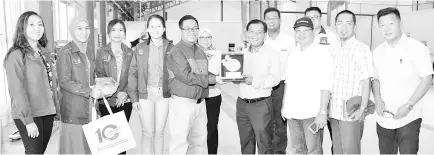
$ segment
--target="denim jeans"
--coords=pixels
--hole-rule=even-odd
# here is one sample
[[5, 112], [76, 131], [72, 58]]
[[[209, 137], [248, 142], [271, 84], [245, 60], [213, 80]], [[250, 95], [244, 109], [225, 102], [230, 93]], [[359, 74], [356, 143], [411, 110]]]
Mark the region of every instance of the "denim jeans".
[[148, 98], [139, 100], [140, 104], [140, 108], [138, 112], [139, 114], [142, 130], [142, 153], [147, 154], [163, 154], [164, 136], [164, 130], [166, 126], [166, 122], [168, 117], [169, 105], [168, 99], [163, 97], [162, 92], [162, 88], [153, 87], [147, 86], [148, 94]]
[[378, 123], [377, 126], [377, 133], [379, 140], [379, 144], [380, 154], [397, 154], [399, 149], [399, 154], [417, 154], [419, 146], [419, 136], [421, 125], [422, 120], [423, 119], [419, 118], [400, 128], [394, 129], [388, 129], [381, 127]]
[[331, 126], [332, 130], [332, 134], [333, 138], [332, 137], [333, 149], [335, 154], [360, 154], [361, 152], [361, 141], [363, 133], [364, 126], [364, 122], [354, 121], [356, 122], [344, 121], [343, 121], [331, 118], [330, 121]]
[[323, 154], [322, 144], [323, 142], [323, 129], [321, 129], [317, 132], [314, 134], [307, 128], [314, 122], [315, 118], [314, 116], [313, 118], [305, 119], [288, 119], [288, 127], [290, 132], [290, 136], [292, 144], [292, 146], [295, 150], [295, 154]]

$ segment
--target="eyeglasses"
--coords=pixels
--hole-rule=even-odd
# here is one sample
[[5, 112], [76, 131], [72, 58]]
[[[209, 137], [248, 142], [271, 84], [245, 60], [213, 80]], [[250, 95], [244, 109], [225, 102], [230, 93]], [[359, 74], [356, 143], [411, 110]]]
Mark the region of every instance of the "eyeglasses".
[[204, 37], [205, 36], [200, 36], [199, 39], [212, 39], [212, 36], [208, 36]]
[[182, 28], [180, 29], [188, 32], [198, 32], [199, 31], [199, 27], [195, 27], [191, 28]]
[[317, 15], [316, 15], [308, 18], [312, 19], [310, 20], [317, 20], [321, 17]]
[[352, 21], [337, 21], [336, 24], [336, 26], [341, 26], [346, 25], [353, 26], [354, 24], [354, 22]]
[[312, 31], [312, 29], [298, 29], [294, 30], [295, 32], [296, 33], [306, 33], [310, 31]]

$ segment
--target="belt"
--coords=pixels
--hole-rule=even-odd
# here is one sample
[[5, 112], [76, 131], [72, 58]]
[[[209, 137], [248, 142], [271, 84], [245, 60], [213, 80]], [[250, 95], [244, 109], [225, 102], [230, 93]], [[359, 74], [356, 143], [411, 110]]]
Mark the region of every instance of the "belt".
[[203, 99], [199, 99], [195, 100], [197, 99], [193, 99], [182, 97], [180, 97], [175, 95], [171, 95], [171, 98], [180, 100], [184, 100], [190, 102], [190, 103], [194, 103], [198, 104], [202, 102]]
[[269, 97], [261, 97], [259, 98], [250, 99], [246, 99], [240, 98], [240, 99], [247, 103], [253, 103], [261, 101]]

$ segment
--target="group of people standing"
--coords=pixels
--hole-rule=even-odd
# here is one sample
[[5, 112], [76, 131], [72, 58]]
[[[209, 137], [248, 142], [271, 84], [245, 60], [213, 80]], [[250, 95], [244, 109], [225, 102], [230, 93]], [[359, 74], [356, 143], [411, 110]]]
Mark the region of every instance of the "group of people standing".
[[[343, 10], [336, 15], [335, 22], [336, 34], [321, 27], [322, 11], [317, 7], [310, 7], [305, 10], [305, 16], [295, 21], [294, 26], [294, 38], [280, 32], [281, 19], [279, 10], [275, 8], [269, 8], [264, 11], [264, 21], [252, 20], [246, 25], [247, 37], [250, 47], [244, 51], [244, 74], [247, 80], [240, 84], [240, 93], [237, 103], [237, 121], [241, 144], [241, 153], [246, 154], [254, 154], [257, 145], [259, 154], [286, 154], [287, 135], [290, 135], [291, 144], [296, 154], [323, 154], [323, 127], [328, 127], [332, 141], [332, 154], [360, 154], [365, 117], [376, 110], [377, 130], [380, 154], [417, 154], [419, 146], [419, 135], [422, 119], [423, 97], [431, 87], [433, 70], [430, 59], [430, 53], [427, 47], [420, 42], [403, 34], [401, 27], [401, 16], [399, 10], [392, 7], [381, 9], [377, 14], [378, 25], [382, 36], [386, 41], [378, 46], [372, 53], [367, 45], [356, 39], [356, 15], [348, 10]], [[375, 102], [370, 100], [371, 90]], [[286, 133], [286, 126], [289, 130], [289, 134]]]
[[[244, 49], [244, 82], [233, 82], [239, 86], [240, 94], [236, 102], [236, 117], [242, 154], [255, 154], [257, 147], [259, 154], [286, 154], [288, 127], [291, 143], [296, 153], [322, 154], [323, 128], [328, 125], [333, 144], [331, 152], [339, 154], [360, 153], [365, 116], [374, 111], [378, 114], [377, 125], [380, 153], [395, 154], [415, 154], [418, 150], [418, 139], [421, 123], [422, 98], [432, 84], [432, 70], [428, 48], [421, 43], [402, 34], [400, 14], [396, 8], [386, 8], [378, 11], [377, 18], [381, 32], [386, 41], [377, 47], [372, 54], [367, 46], [355, 38], [356, 15], [347, 9], [338, 13], [335, 20], [337, 35], [321, 26], [321, 10], [315, 6], [305, 10], [305, 15], [294, 23], [295, 36], [291, 37], [280, 31], [280, 11], [275, 8], [267, 8], [264, 13], [264, 21], [253, 19], [246, 25], [248, 48]], [[29, 11], [22, 14], [18, 20], [13, 45], [9, 50], [4, 61], [12, 103], [12, 116], [23, 140], [26, 154], [43, 154], [49, 142], [54, 119], [57, 115], [61, 122], [59, 154], [91, 154], [81, 127], [91, 121], [92, 106], [96, 105], [97, 113], [101, 116], [109, 115], [108, 108], [115, 112], [124, 111], [128, 121], [133, 109], [138, 112], [142, 130], [142, 154], [163, 154], [164, 130], [168, 126], [171, 139], [169, 149], [169, 154], [204, 153], [217, 154], [218, 142], [218, 123], [222, 99], [220, 85], [225, 84], [220, 75], [221, 52], [215, 49], [212, 44], [213, 33], [207, 28], [200, 28], [197, 19], [190, 15], [183, 16], [178, 22], [182, 39], [175, 45], [167, 39], [165, 21], [159, 14], [148, 17], [146, 28], [149, 38], [132, 49], [122, 43], [126, 35], [126, 28], [123, 21], [115, 19], [108, 23], [107, 28], [110, 43], [95, 52], [88, 44], [90, 29], [88, 21], [81, 17], [75, 17], [69, 23], [69, 31], [73, 39], [57, 53], [57, 60], [53, 61], [47, 48], [47, 40], [42, 19], [37, 13]], [[96, 77], [113, 77], [118, 87], [114, 94], [107, 97], [110, 107], [100, 103], [93, 103], [91, 98], [100, 98], [106, 95], [94, 87]], [[348, 112], [350, 100], [357, 103], [354, 110]], [[374, 95], [375, 104], [369, 100], [371, 89]], [[58, 95], [59, 103], [54, 99], [54, 94]], [[316, 130], [311, 128], [312, 123], [316, 125]]]

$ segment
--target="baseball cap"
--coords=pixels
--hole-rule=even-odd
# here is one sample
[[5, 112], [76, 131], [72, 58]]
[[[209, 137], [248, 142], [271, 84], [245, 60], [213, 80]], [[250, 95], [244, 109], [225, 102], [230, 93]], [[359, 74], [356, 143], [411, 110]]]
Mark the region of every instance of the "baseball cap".
[[308, 17], [303, 17], [297, 20], [296, 21], [293, 28], [295, 29], [301, 26], [305, 26], [310, 28], [313, 29], [313, 24], [312, 20]]

